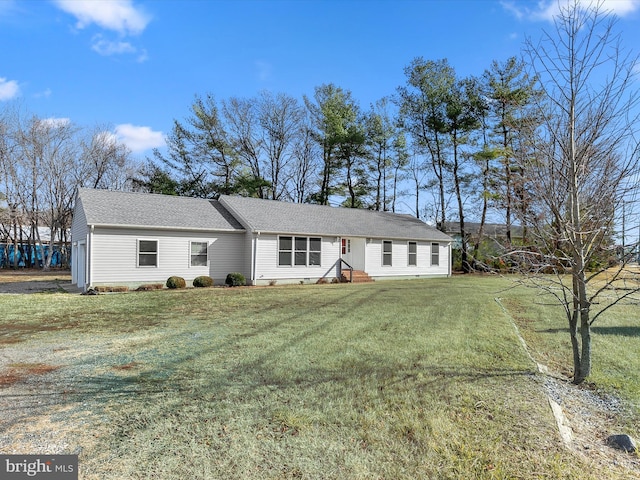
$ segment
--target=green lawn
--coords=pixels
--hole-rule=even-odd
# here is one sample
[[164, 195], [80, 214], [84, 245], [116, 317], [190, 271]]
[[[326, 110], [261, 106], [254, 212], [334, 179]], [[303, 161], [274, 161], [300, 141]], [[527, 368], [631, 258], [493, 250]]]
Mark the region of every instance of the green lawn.
[[[56, 294], [1, 296], [0, 355], [14, 354], [18, 349], [34, 353], [21, 362], [57, 366], [46, 387], [53, 391], [47, 409], [40, 412], [66, 444], [64, 453], [80, 453], [81, 478], [234, 479], [300, 478], [308, 479], [571, 479], [640, 478], [640, 472], [601, 466], [563, 448], [538, 372], [518, 341], [510, 318], [514, 318], [537, 360], [561, 372], [570, 368], [570, 354], [564, 320], [559, 309], [539, 304], [532, 290], [506, 290], [509, 279], [477, 276], [354, 285], [332, 285], [147, 292], [93, 296]], [[594, 383], [620, 396], [637, 411], [640, 398], [640, 336], [637, 312], [618, 308], [605, 318], [594, 332]], [[627, 428], [640, 431], [637, 415], [625, 419]], [[18, 437], [19, 423], [3, 434]], [[494, 300], [499, 296], [507, 312]], [[21, 385], [11, 384], [12, 395]]]

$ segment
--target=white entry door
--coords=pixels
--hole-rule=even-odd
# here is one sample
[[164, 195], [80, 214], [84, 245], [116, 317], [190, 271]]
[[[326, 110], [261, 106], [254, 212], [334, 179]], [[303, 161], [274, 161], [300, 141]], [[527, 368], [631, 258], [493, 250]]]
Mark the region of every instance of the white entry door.
[[343, 237], [341, 240], [341, 257], [346, 262], [355, 270], [365, 270], [365, 254], [366, 240], [363, 238], [355, 238]]
[[343, 237], [341, 240], [341, 258], [346, 262], [353, 268], [352, 240], [353, 239]]

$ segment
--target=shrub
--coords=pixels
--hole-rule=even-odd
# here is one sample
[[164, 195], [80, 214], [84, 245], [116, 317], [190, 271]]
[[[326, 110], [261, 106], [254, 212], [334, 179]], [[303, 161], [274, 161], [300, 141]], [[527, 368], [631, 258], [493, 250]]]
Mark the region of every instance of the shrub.
[[98, 292], [101, 293], [123, 293], [128, 291], [130, 289], [126, 286], [97, 286], [93, 288]]
[[213, 286], [214, 282], [212, 278], [208, 276], [199, 276], [195, 278], [194, 277], [193, 283], [192, 281], [194, 287], [209, 287]]
[[135, 289], [137, 290], [135, 291], [145, 291], [160, 290], [164, 288], [163, 284], [146, 284], [145, 285], [141, 285]]
[[233, 287], [238, 286], [242, 286], [246, 285], [246, 281], [245, 277], [241, 273], [235, 272], [233, 273], [229, 273], [226, 278], [225, 282], [227, 286]]
[[170, 277], [169, 277], [166, 283], [167, 288], [172, 289], [178, 289], [185, 288], [186, 286], [186, 282], [183, 277], [176, 276], [172, 276]]

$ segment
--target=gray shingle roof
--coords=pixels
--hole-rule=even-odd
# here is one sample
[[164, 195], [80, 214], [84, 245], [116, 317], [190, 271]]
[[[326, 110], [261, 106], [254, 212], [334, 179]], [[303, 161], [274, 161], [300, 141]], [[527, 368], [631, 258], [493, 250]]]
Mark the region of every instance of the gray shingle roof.
[[230, 231], [243, 231], [242, 226], [216, 201], [194, 198], [142, 193], [87, 189], [80, 189], [78, 195], [84, 209], [88, 224], [92, 225], [115, 226], [127, 226], [147, 228], [153, 227], [181, 229]]
[[254, 232], [334, 236], [343, 236], [424, 240], [450, 242], [452, 238], [412, 216], [385, 212], [284, 202], [234, 196], [221, 196], [219, 201], [194, 198], [142, 193], [87, 189], [80, 189], [78, 194], [89, 225], [118, 226], [196, 230], [243, 231], [243, 226]]
[[428, 225], [413, 216], [359, 209], [342, 208], [307, 204], [299, 204], [234, 196], [220, 196], [220, 203], [226, 207], [252, 231], [295, 234], [341, 236], [427, 240], [448, 242], [452, 241], [451, 237]]

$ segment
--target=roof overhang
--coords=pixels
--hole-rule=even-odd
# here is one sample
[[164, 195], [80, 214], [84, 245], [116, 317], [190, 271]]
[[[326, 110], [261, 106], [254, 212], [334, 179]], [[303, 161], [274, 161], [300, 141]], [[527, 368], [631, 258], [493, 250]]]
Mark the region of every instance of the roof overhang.
[[169, 226], [132, 225], [110, 224], [88, 223], [87, 225], [90, 227], [124, 229], [158, 230], [182, 231], [201, 232], [211, 232], [234, 233], [243, 234], [247, 232], [243, 229], [234, 229], [212, 228], [199, 228], [191, 227]]

